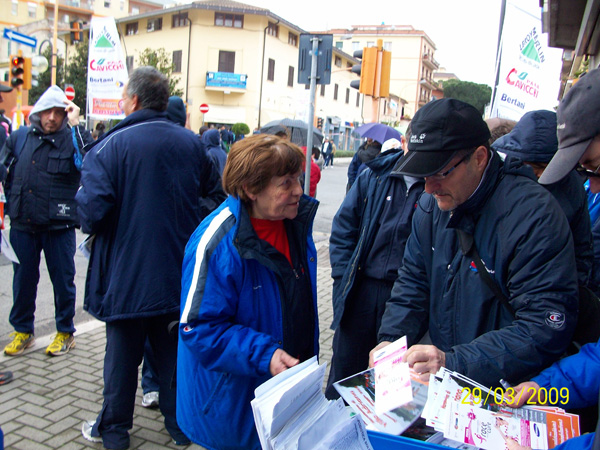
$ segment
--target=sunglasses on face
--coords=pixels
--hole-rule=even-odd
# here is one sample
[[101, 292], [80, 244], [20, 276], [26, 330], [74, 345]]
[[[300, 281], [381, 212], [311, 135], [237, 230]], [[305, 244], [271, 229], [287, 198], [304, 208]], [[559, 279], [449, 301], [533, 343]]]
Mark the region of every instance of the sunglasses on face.
[[575, 169], [577, 173], [583, 177], [588, 178], [600, 178], [600, 173], [597, 172], [600, 170], [600, 165], [593, 171], [589, 170], [584, 167], [580, 165], [577, 165]]
[[429, 178], [437, 180], [443, 180], [462, 163], [469, 158], [472, 154], [473, 153], [470, 153], [466, 155], [461, 159], [453, 166], [447, 170], [448, 171], [438, 173], [427, 177], [425, 178]]

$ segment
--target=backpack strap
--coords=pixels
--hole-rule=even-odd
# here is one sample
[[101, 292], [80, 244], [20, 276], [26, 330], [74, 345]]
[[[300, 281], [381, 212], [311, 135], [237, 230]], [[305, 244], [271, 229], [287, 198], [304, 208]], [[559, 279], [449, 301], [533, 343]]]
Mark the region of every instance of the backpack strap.
[[494, 294], [506, 308], [510, 312], [513, 317], [515, 317], [515, 309], [510, 305], [509, 300], [504, 294], [497, 283], [493, 279], [485, 267], [477, 251], [474, 241], [473, 235], [469, 234], [462, 230], [456, 229], [462, 253], [467, 256], [473, 259], [478, 272], [486, 285], [491, 289]]

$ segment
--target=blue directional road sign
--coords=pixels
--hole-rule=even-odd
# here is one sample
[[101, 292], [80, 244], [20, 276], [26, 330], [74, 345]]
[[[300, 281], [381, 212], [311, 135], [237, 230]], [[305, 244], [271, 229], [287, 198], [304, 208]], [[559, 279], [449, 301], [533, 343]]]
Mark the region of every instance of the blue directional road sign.
[[4, 28], [4, 32], [3, 37], [6, 39], [34, 48], [37, 46], [37, 38], [33, 37], [23, 34], [7, 28]]

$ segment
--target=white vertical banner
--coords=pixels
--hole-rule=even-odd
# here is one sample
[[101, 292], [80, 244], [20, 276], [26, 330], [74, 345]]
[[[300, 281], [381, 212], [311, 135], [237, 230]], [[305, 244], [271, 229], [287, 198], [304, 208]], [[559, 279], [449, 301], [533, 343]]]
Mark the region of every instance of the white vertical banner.
[[557, 106], [562, 62], [562, 49], [548, 47], [548, 35], [541, 33], [541, 10], [537, 1], [518, 2], [508, 1], [503, 24], [500, 57], [500, 61], [497, 65], [497, 73], [498, 84], [495, 90], [494, 100], [490, 112], [490, 117], [498, 117], [518, 121], [526, 112], [542, 109], [552, 110]]
[[93, 17], [91, 23], [90, 41], [89, 41], [87, 93], [88, 117], [104, 120], [117, 119], [123, 119], [125, 115], [121, 107], [122, 91], [128, 79], [128, 74], [114, 18], [110, 17]]

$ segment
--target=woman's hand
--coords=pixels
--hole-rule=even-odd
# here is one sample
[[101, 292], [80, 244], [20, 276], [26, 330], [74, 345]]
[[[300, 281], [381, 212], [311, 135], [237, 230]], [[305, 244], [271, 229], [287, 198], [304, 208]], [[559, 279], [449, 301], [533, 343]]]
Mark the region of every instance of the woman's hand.
[[282, 372], [287, 369], [296, 365], [299, 363], [299, 359], [294, 358], [287, 353], [281, 349], [277, 349], [274, 353], [271, 360], [270, 365], [270, 373], [274, 376]]
[[516, 408], [520, 407], [526, 404], [529, 399], [534, 396], [539, 392], [540, 386], [536, 383], [532, 381], [528, 381], [520, 384], [514, 387], [515, 392], [514, 396], [515, 402], [510, 404], [511, 407]]

